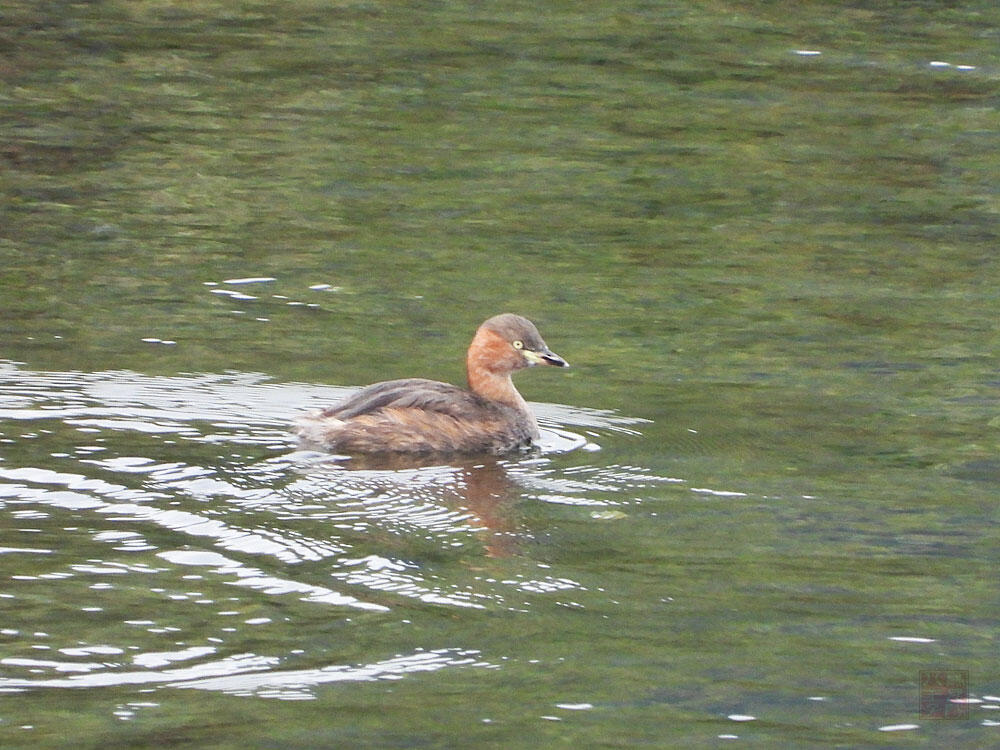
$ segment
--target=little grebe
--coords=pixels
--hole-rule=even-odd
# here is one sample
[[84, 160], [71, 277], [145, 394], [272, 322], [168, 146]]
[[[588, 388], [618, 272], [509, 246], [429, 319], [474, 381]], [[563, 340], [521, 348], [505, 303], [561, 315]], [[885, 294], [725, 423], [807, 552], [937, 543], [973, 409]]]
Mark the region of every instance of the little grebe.
[[510, 379], [514, 371], [538, 364], [568, 367], [568, 363], [548, 348], [535, 327], [529, 320], [514, 314], [501, 314], [488, 319], [478, 329], [469, 347], [466, 362], [469, 391], [441, 382], [417, 378], [388, 381], [371, 385], [332, 407], [307, 415], [297, 423], [297, 434], [305, 446], [345, 453], [480, 453], [501, 454], [527, 446], [539, 439], [537, 421]]

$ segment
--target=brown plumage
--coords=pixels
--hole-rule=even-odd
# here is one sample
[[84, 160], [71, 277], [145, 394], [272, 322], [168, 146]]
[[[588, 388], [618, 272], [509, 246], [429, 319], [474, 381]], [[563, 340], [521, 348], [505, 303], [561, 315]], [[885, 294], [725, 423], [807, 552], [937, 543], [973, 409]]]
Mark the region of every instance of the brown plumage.
[[533, 324], [525, 318], [512, 314], [502, 314], [489, 319], [480, 326], [468, 349], [466, 363], [469, 391], [443, 382], [415, 378], [382, 382], [367, 387], [332, 407], [305, 416], [298, 422], [296, 431], [303, 446], [345, 453], [427, 453], [500, 454], [528, 446], [539, 439], [538, 427], [533, 415], [510, 379], [514, 371], [537, 364], [567, 367], [567, 363], [548, 348]]

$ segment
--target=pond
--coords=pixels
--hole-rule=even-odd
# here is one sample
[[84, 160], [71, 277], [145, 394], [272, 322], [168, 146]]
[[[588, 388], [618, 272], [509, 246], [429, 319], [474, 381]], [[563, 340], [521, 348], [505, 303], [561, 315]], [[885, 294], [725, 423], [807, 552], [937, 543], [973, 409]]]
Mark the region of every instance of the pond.
[[[993, 3], [565, 3], [189, 2], [13, 3], [0, 14], [0, 263], [0, 747], [720, 747], [985, 747], [1000, 743], [997, 567], [1000, 484], [1000, 366], [997, 355], [1000, 212], [1000, 12]], [[541, 423], [542, 443], [529, 454], [426, 461], [338, 461], [296, 445], [289, 426], [301, 414], [378, 380], [416, 376], [462, 384], [464, 350], [481, 320], [506, 310], [528, 316], [571, 369], [536, 368], [515, 377]]]

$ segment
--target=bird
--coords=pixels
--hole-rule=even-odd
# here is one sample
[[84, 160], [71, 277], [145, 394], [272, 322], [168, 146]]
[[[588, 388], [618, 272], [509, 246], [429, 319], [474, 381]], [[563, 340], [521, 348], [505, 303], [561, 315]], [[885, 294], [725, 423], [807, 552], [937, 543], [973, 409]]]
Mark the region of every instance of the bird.
[[566, 360], [550, 350], [531, 321], [519, 315], [506, 313], [490, 317], [478, 327], [466, 354], [467, 389], [439, 381], [417, 378], [391, 380], [370, 385], [328, 408], [306, 414], [297, 421], [295, 431], [303, 448], [346, 454], [478, 454], [501, 455], [529, 448], [540, 439], [537, 420], [510, 378], [514, 372], [536, 365], [570, 367]]

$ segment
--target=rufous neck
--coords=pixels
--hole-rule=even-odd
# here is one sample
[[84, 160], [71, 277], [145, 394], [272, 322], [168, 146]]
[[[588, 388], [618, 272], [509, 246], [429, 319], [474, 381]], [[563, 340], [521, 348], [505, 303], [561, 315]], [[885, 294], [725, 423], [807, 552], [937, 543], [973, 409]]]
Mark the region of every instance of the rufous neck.
[[515, 387], [509, 374], [502, 375], [479, 369], [467, 368], [468, 383], [470, 390], [485, 398], [512, 406], [523, 410], [527, 410], [526, 402]]
[[514, 386], [511, 377], [514, 362], [509, 344], [494, 332], [480, 328], [468, 349], [467, 364], [467, 377], [470, 390], [490, 400], [500, 402], [528, 412], [526, 403]]

